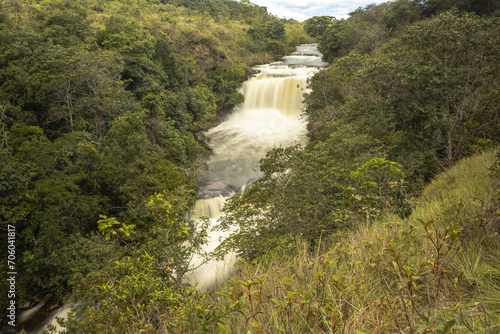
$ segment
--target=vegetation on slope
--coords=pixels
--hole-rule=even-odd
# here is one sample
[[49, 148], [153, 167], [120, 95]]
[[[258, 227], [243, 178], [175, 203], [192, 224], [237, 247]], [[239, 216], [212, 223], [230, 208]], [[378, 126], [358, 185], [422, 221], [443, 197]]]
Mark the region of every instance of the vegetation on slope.
[[[368, 332], [457, 333], [478, 332], [495, 333], [499, 331], [499, 274], [498, 270], [499, 230], [498, 176], [492, 148], [499, 145], [499, 32], [498, 17], [462, 12], [445, 7], [433, 8], [434, 2], [397, 1], [359, 9], [348, 20], [336, 21], [329, 17], [312, 18], [306, 22], [305, 29], [319, 36], [321, 50], [332, 65], [311, 80], [312, 92], [305, 97], [305, 109], [311, 141], [305, 149], [297, 147], [273, 149], [260, 163], [264, 176], [244, 194], [230, 199], [220, 226], [223, 230], [233, 226], [239, 227], [221, 247], [227, 250], [236, 250], [247, 263], [242, 265], [231, 283], [214, 298], [226, 313], [221, 324], [222, 331], [268, 333]], [[483, 156], [461, 160], [487, 148]], [[392, 16], [394, 28], [382, 25]], [[404, 16], [397, 11], [405, 7]], [[423, 187], [442, 173], [429, 186]], [[488, 14], [494, 13], [493, 3]]]
[[[71, 290], [86, 307], [86, 317], [79, 323], [70, 318], [66, 323], [68, 333], [206, 332], [379, 332], [498, 332], [499, 271], [498, 164], [494, 149], [499, 143], [499, 21], [494, 17], [497, 1], [398, 1], [357, 9], [350, 19], [338, 21], [326, 16], [306, 21], [304, 29], [320, 40], [320, 49], [333, 64], [312, 79], [305, 110], [311, 141], [309, 146], [273, 149], [260, 164], [265, 175], [244, 194], [230, 199], [220, 228], [241, 227], [221, 246], [221, 251], [237, 251], [243, 261], [234, 279], [217, 294], [201, 294], [182, 280], [190, 257], [206, 239], [205, 228], [185, 219], [184, 213], [195, 200], [196, 176], [208, 154], [201, 132], [217, 122], [218, 111], [242, 101], [236, 90], [253, 64], [268, 61], [307, 39], [300, 23], [283, 21], [268, 15], [264, 8], [242, 1], [131, 1], [48, 1], [2, 2], [0, 21], [0, 122], [0, 212], [2, 223], [17, 226], [18, 303], [52, 294], [54, 304]], [[483, 155], [463, 160], [486, 149]]]
[[363, 333], [466, 333], [475, 332], [496, 333], [500, 328], [500, 265], [499, 211], [500, 189], [499, 158], [498, 151], [489, 150], [484, 153], [464, 160], [432, 181], [424, 190], [412, 215], [405, 219], [391, 214], [369, 224], [357, 224], [349, 233], [341, 233], [328, 237], [315, 251], [309, 251], [307, 243], [295, 242], [285, 251], [271, 251], [267, 256], [251, 262], [240, 263], [237, 273], [225, 287], [213, 297], [219, 308], [226, 311], [220, 326], [232, 333]]
[[[178, 283], [186, 270], [182, 265], [204, 239], [182, 213], [196, 199], [196, 177], [210, 153], [201, 133], [217, 122], [221, 111], [241, 102], [244, 97], [236, 90], [252, 71], [251, 65], [269, 61], [290, 51], [296, 43], [303, 42], [308, 38], [298, 22], [286, 22], [268, 14], [265, 8], [245, 2], [227, 1], [185, 1], [181, 2], [143, 1], [106, 1], [26, 0], [22, 1], [3, 1], [0, 5], [0, 207], [1, 232], [7, 231], [8, 224], [16, 228], [17, 306], [34, 303], [48, 295], [52, 297], [47, 306], [59, 303], [83, 277], [102, 269], [123, 256], [155, 256], [155, 270], [167, 286], [180, 289]], [[174, 227], [179, 236], [166, 239], [166, 254], [155, 254], [156, 239], [163, 234], [171, 235]], [[6, 280], [2, 279], [2, 296], [6, 296]], [[175, 275], [164, 271], [176, 265]], [[2, 298], [0, 303], [4, 311], [8, 299]], [[7, 262], [1, 264], [3, 279]]]
[[404, 218], [412, 212], [415, 197], [422, 186], [440, 172], [452, 166], [460, 159], [486, 147], [498, 145], [500, 140], [498, 130], [500, 126], [498, 92], [500, 88], [498, 58], [500, 54], [499, 18], [482, 17], [450, 11], [408, 27], [405, 34], [387, 43], [375, 54], [361, 55], [355, 52], [340, 59], [314, 77], [311, 82], [312, 92], [305, 97], [306, 107], [304, 113], [308, 120], [311, 141], [306, 149], [296, 147], [272, 150], [261, 162], [261, 169], [265, 175], [244, 194], [230, 199], [220, 228], [226, 229], [236, 225], [240, 229], [226, 241], [225, 249], [235, 248], [244, 256], [251, 259], [301, 236], [313, 246], [322, 235], [380, 217], [383, 212], [391, 211]]
[[347, 126], [354, 127], [354, 133], [364, 135], [377, 141], [389, 159], [403, 164], [407, 176], [413, 183], [419, 179], [428, 180], [435, 174], [452, 165], [459, 159], [470, 154], [480, 147], [498, 142], [499, 119], [498, 114], [498, 91], [500, 87], [498, 62], [499, 48], [499, 19], [450, 11], [408, 27], [403, 35], [385, 44], [374, 54], [361, 54], [353, 51], [347, 56], [340, 58], [327, 70], [316, 76], [312, 82], [313, 91], [306, 99], [307, 105], [306, 112], [312, 139], [322, 141]]
[[377, 5], [369, 5], [365, 7], [361, 7], [351, 13], [349, 19], [336, 20], [331, 17], [314, 17], [305, 22], [306, 31], [320, 40], [319, 48], [327, 61], [331, 62], [354, 51], [359, 53], [370, 54], [377, 51], [379, 47], [392, 38], [401, 36], [405, 31], [406, 27], [418, 21], [429, 19], [452, 9], [487, 16], [498, 16], [500, 12], [500, 3], [496, 0], [396, 0]]

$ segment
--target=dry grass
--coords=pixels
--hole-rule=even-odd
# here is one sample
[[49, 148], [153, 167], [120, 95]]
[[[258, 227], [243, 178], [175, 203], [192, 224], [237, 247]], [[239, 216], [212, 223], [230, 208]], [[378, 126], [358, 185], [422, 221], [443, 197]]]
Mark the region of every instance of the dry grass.
[[[475, 332], [490, 333], [500, 322], [500, 239], [491, 232], [498, 229], [498, 201], [499, 179], [488, 170], [494, 163], [495, 152], [491, 150], [478, 156], [466, 159], [449, 171], [438, 177], [425, 190], [414, 213], [406, 221], [391, 215], [368, 226], [360, 226], [348, 234], [333, 236], [323, 243], [322, 248], [311, 254], [299, 241], [292, 252], [271, 255], [255, 264], [240, 263], [237, 274], [213, 300], [226, 314], [221, 324], [233, 333], [349, 333], [364, 329], [374, 333], [427, 333], [436, 332], [471, 333]], [[427, 226], [420, 225], [418, 219]]]

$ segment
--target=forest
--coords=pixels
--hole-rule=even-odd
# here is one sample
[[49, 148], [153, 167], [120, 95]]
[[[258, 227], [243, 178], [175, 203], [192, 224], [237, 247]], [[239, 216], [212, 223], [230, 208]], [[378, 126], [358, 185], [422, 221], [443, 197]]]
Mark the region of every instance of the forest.
[[[5, 0], [0, 3], [0, 170], [1, 296], [8, 296], [7, 234], [15, 227], [16, 305], [18, 312], [45, 300], [44, 312], [77, 301], [85, 316], [60, 319], [65, 333], [500, 333], [500, 2], [496, 0], [396, 0], [356, 9], [347, 20], [324, 15], [301, 22], [279, 18], [246, 0]], [[315, 42], [330, 65], [309, 80], [310, 91], [304, 95], [303, 117], [307, 123], [308, 145], [275, 148], [260, 161], [261, 178], [243, 193], [228, 198], [218, 229], [223, 231], [238, 227], [212, 257], [236, 251], [239, 259], [229, 279], [214, 290], [202, 291], [186, 282], [190, 259], [207, 241], [207, 223], [190, 221], [185, 214], [197, 200], [198, 179], [212, 153], [206, 132], [245, 99], [238, 88], [254, 73], [251, 66], [268, 63], [294, 51], [296, 45]], [[9, 300], [2, 297], [0, 303], [3, 324]]]

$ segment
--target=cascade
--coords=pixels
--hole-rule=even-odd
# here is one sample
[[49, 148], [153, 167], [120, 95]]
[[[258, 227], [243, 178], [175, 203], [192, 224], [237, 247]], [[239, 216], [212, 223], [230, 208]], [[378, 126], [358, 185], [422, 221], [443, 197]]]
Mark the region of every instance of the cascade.
[[[303, 106], [302, 101], [303, 95], [307, 90], [307, 80], [322, 67], [328, 65], [321, 60], [321, 55], [314, 44], [297, 46], [297, 51], [276, 63], [254, 67], [258, 73], [243, 84], [242, 91], [245, 97], [244, 103], [236, 107], [226, 120], [206, 133], [214, 152], [208, 164], [208, 171], [200, 179], [199, 199], [192, 210], [191, 219], [196, 220], [203, 216], [207, 217], [213, 227], [221, 216], [225, 197], [243, 192], [246, 186], [261, 176], [258, 166], [260, 161], [269, 149], [306, 143], [306, 123], [300, 116]], [[190, 283], [197, 284], [201, 291], [211, 288], [221, 283], [229, 273], [236, 259], [234, 254], [228, 254], [223, 261], [211, 261], [200, 266], [203, 260], [195, 255], [191, 263], [194, 269], [189, 279]], [[210, 242], [204, 247], [204, 251], [209, 252], [215, 249], [220, 243], [220, 239], [228, 236], [230, 232], [209, 231]]]
[[202, 217], [207, 217], [210, 219], [218, 219], [222, 214], [222, 210], [224, 203], [225, 199], [222, 195], [218, 195], [218, 196], [206, 199], [201, 199], [197, 200], [189, 218], [193, 220], [198, 220]]
[[289, 71], [285, 68], [274, 72], [263, 69], [261, 73], [252, 80], [247, 81], [244, 87], [245, 102], [242, 107], [243, 111], [270, 110], [275, 110], [284, 116], [295, 117], [300, 113], [302, 105], [302, 96], [306, 86], [306, 81], [309, 73], [305, 71], [302, 75], [297, 71]]
[[[327, 64], [321, 60], [322, 56], [315, 44], [297, 46], [297, 51], [275, 63], [255, 67], [257, 74], [246, 82], [242, 87], [246, 102], [236, 107], [226, 120], [206, 133], [211, 140], [210, 144], [213, 149], [213, 155], [208, 163], [208, 171], [200, 180], [199, 199], [189, 214], [189, 219], [198, 220], [202, 217], [208, 217], [211, 225], [215, 225], [221, 216], [225, 198], [235, 193], [244, 192], [244, 188], [262, 175], [258, 168], [260, 159], [264, 157], [267, 151], [273, 148], [290, 146], [296, 143], [306, 144], [306, 125], [300, 116], [302, 108], [302, 96], [307, 90], [307, 79]], [[202, 264], [203, 260], [195, 255], [190, 264], [194, 270], [188, 279], [192, 284], [196, 284], [200, 290], [205, 291], [221, 284], [230, 272], [236, 259], [235, 254], [228, 254], [223, 261], [212, 261]], [[56, 317], [64, 317], [76, 305], [66, 305], [58, 309], [53, 310], [45, 321], [28, 324], [28, 333], [38, 334], [47, 328], [47, 324], [56, 325]], [[220, 244], [220, 239], [228, 236], [231, 231], [223, 232], [210, 230], [209, 241], [203, 250], [207, 252], [213, 251]], [[43, 304], [21, 313], [27, 324], [29, 318], [34, 317]]]

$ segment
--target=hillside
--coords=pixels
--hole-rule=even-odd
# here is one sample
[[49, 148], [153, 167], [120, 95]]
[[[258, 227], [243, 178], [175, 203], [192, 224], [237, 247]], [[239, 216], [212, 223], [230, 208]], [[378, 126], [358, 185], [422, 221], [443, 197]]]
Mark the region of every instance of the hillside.
[[[183, 213], [196, 200], [197, 178], [211, 152], [202, 132], [220, 121], [227, 109], [243, 101], [243, 96], [237, 90], [245, 79], [254, 73], [251, 66], [273, 60], [293, 50], [294, 46], [309, 39], [298, 22], [284, 21], [268, 14], [265, 8], [247, 2], [227, 1], [189, 1], [172, 3], [156, 1], [105, 1], [28, 0], [1, 2], [0, 9], [0, 215], [2, 233], [15, 229], [17, 285], [16, 307], [32, 305], [48, 296], [47, 308], [61, 303], [64, 297], [69, 295], [81, 278], [140, 248], [161, 249], [161, 245], [151, 245], [166, 227], [149, 204], [154, 194], [162, 194], [175, 208], [176, 222], [184, 233], [175, 240], [160, 241], [171, 245], [198, 238], [192, 222], [183, 221]], [[2, 295], [6, 295], [6, 262], [2, 261]], [[191, 254], [187, 251], [178, 255], [169, 266], [183, 262]], [[3, 310], [8, 300], [1, 298]], [[8, 250], [2, 243], [2, 255]]]
[[[498, 0], [399, 0], [359, 8], [343, 21], [325, 15], [300, 22], [277, 19], [261, 7], [244, 0], [99, 0], [4, 1], [0, 5], [0, 209], [1, 253], [11, 261], [0, 264], [1, 296], [15, 286], [15, 297], [0, 300], [4, 311], [14, 301], [16, 315], [38, 304], [42, 314], [77, 301], [85, 316], [61, 319], [62, 333], [403, 333], [499, 333], [500, 315], [500, 152], [500, 6]], [[245, 138], [266, 137], [246, 144], [257, 152], [265, 141], [272, 149], [255, 157], [254, 173], [236, 188], [215, 180], [228, 189], [223, 216], [217, 221], [187, 219], [200, 190], [200, 177], [215, 155], [226, 163], [211, 146], [206, 131], [228, 119], [252, 123]], [[272, 108], [248, 107], [244, 118], [228, 112], [245, 100], [240, 85], [255, 73], [251, 66], [271, 62], [295, 50], [297, 44], [316, 41], [329, 67], [303, 70], [291, 61], [288, 73], [283, 62], [265, 67], [255, 100], [272, 101]], [[188, 282], [194, 255], [205, 260], [221, 259], [230, 252], [239, 258], [232, 277], [222, 288], [203, 292]], [[240, 152], [239, 132], [227, 126], [217, 141], [230, 153], [237, 150], [243, 165], [250, 165], [249, 152]], [[307, 143], [284, 147], [268, 140], [274, 132], [284, 136], [287, 123], [302, 137], [285, 141]], [[228, 236], [212, 254], [202, 252], [212, 230]], [[281, 97], [293, 95], [294, 120], [278, 110]], [[8, 271], [16, 270], [15, 285], [6, 280]], [[314, 45], [307, 49], [322, 63]], [[236, 146], [226, 145], [227, 138], [236, 138]]]
[[445, 2], [400, 0], [357, 9], [348, 20], [336, 20], [331, 17], [316, 17], [305, 22], [305, 29], [320, 40], [319, 48], [331, 65], [313, 77], [310, 93], [305, 96], [304, 115], [308, 122], [310, 143], [305, 147], [278, 148], [268, 152], [260, 167], [264, 175], [243, 194], [229, 199], [219, 229], [236, 231], [220, 246], [222, 250], [237, 252], [243, 261], [236, 276], [213, 300], [224, 312], [220, 327], [228, 332], [285, 333], [386, 333], [390, 332], [415, 333], [496, 333], [499, 329], [498, 306], [498, 171], [494, 153], [499, 144], [499, 37], [498, 3], [489, 2], [488, 11], [477, 11], [479, 1]]
[[252, 330], [261, 333], [328, 333], [332, 332], [357, 333], [445, 333], [496, 332], [500, 323], [500, 237], [499, 208], [500, 182], [498, 151], [490, 150], [484, 153], [465, 159], [439, 176], [424, 188], [413, 213], [405, 219], [392, 215], [385, 215], [370, 224], [359, 224], [347, 232], [327, 237], [317, 249], [309, 251], [303, 241], [291, 242], [285, 250], [271, 251], [266, 257], [250, 262], [242, 262], [230, 282], [212, 297], [217, 309], [226, 311], [221, 320], [222, 327], [229, 328], [231, 333], [245, 333]]

